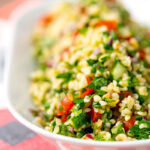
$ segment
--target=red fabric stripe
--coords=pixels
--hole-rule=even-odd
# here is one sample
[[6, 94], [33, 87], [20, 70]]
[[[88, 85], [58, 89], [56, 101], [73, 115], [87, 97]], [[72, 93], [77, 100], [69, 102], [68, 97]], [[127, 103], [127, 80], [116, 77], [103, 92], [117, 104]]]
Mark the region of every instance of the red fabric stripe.
[[[39, 136], [34, 136], [36, 137], [31, 138], [16, 145], [12, 146], [1, 140], [0, 141], [0, 150], [60, 150], [60, 148], [58, 148], [56, 141], [52, 139], [47, 138], [47, 139], [43, 137]], [[1, 127], [10, 122], [16, 119], [10, 114], [10, 112], [8, 110], [4, 109], [5, 110], [0, 110], [0, 127]]]
[[4, 6], [0, 8], [0, 18], [4, 19], [8, 19], [13, 10], [20, 5], [20, 4], [24, 2], [26, 0], [13, 0], [13, 1], [9, 3], [4, 5]]
[[49, 142], [46, 141], [46, 140], [39, 136], [37, 136], [35, 137], [30, 139], [19, 144], [15, 146], [12, 146], [14, 147], [10, 150], [21, 150], [19, 149], [28, 150], [61, 150], [57, 148], [53, 141], [49, 140]]
[[10, 114], [8, 110], [4, 109], [2, 110], [0, 110], [0, 127], [14, 120], [16, 119]]
[[10, 150], [11, 146], [4, 142], [0, 140], [0, 150]]

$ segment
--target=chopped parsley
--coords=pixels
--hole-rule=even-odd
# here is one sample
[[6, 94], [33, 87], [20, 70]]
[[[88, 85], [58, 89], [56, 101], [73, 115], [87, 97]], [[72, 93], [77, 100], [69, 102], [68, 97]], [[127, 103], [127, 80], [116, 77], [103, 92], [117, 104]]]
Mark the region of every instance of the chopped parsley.
[[89, 66], [93, 66], [96, 62], [97, 64], [97, 60], [89, 59], [88, 58], [87, 62]]
[[97, 102], [93, 102], [92, 106], [95, 108], [101, 108], [101, 107], [100, 103]]
[[73, 100], [75, 102], [73, 103], [81, 104], [79, 103], [84, 103], [84, 99], [82, 98], [77, 98]]
[[43, 98], [42, 103], [44, 106], [45, 110], [49, 109], [50, 108], [50, 104], [45, 98], [44, 100]]
[[74, 79], [73, 76], [74, 73], [72, 72], [63, 72], [65, 73], [61, 73], [56, 76], [56, 78], [61, 79], [63, 79], [63, 82], [61, 83], [62, 85], [69, 82], [69, 81]]
[[95, 77], [87, 87], [88, 88], [95, 89], [95, 90], [99, 89], [103, 86], [106, 86], [108, 84], [108, 80], [102, 77]]
[[[150, 134], [150, 121], [141, 120], [140, 122], [139, 120], [139, 123], [134, 125], [134, 126], [130, 128], [129, 133], [131, 136], [137, 139], [148, 139]], [[140, 126], [142, 124], [143, 124], [147, 126], [146, 128], [142, 128], [141, 130]]]
[[86, 114], [83, 110], [80, 109], [79, 111], [75, 112], [74, 116], [71, 117], [71, 123], [75, 130], [79, 131], [83, 128], [86, 128], [90, 126], [91, 124], [91, 120], [90, 116]]
[[88, 28], [86, 27], [79, 29], [79, 32], [84, 35], [84, 33], [85, 35], [88, 30]]
[[56, 78], [68, 79], [72, 79], [73, 73], [74, 72], [63, 72], [65, 73], [61, 73], [56, 76]]

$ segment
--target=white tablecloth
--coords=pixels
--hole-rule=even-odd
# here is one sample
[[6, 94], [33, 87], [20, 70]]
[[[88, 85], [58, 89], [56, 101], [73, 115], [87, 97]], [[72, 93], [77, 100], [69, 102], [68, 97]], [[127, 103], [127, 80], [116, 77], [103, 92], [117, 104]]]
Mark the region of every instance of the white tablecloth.
[[2, 83], [0, 83], [0, 109], [3, 108], [7, 107], [6, 106], [6, 101], [4, 97], [4, 88]]

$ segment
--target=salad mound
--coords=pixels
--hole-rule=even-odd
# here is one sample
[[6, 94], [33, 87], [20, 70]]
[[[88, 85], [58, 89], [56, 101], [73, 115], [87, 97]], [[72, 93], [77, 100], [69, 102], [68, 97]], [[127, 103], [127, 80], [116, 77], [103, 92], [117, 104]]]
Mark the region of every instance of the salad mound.
[[30, 93], [37, 109], [30, 109], [35, 117], [36, 122], [48, 131], [51, 132], [77, 138], [102, 141], [127, 141], [143, 139], [150, 139], [150, 35], [148, 29], [134, 22], [125, 8], [118, 2], [114, 0], [80, 0], [80, 2], [74, 3], [65, 3], [60, 5], [53, 9], [47, 14], [40, 19], [33, 35], [33, 53], [37, 66], [36, 70], [31, 75], [31, 86]]

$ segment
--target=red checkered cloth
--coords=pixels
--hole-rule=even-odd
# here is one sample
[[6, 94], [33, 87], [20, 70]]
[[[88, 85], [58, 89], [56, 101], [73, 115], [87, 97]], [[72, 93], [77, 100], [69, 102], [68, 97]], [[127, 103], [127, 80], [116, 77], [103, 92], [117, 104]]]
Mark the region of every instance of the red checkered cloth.
[[0, 150], [61, 150], [49, 141], [45, 140], [44, 138], [38, 135], [21, 124], [17, 121], [15, 119], [10, 113], [8, 110], [4, 109], [5, 110], [0, 110]]

